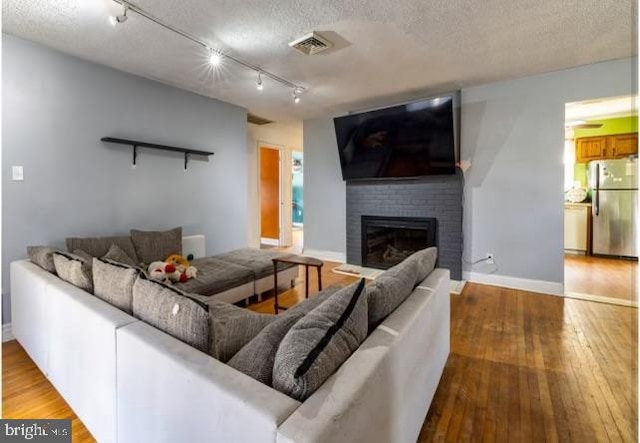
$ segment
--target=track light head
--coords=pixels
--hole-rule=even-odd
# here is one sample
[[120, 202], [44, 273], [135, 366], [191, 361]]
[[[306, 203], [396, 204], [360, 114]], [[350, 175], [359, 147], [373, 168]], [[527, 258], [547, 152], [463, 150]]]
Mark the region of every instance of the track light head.
[[127, 13], [128, 8], [124, 5], [123, 14], [115, 16], [110, 16], [109, 19], [109, 23], [113, 26], [126, 22], [128, 18]]
[[209, 62], [212, 66], [216, 67], [220, 65], [222, 61], [222, 55], [218, 52], [214, 50], [211, 50], [211, 52], [209, 56]]
[[259, 72], [258, 71], [257, 83], [256, 81], [257, 86], [257, 90], [261, 91], [263, 90], [263, 86], [261, 77], [261, 73]]
[[297, 104], [300, 102], [300, 91], [298, 88], [294, 88], [292, 96], [293, 96], [293, 101], [296, 105]]

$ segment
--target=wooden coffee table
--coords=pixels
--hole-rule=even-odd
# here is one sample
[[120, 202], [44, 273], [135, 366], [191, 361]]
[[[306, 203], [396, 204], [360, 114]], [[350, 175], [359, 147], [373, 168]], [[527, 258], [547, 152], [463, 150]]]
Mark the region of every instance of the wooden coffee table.
[[274, 281], [275, 301], [274, 306], [276, 315], [279, 310], [286, 310], [286, 307], [279, 306], [278, 299], [278, 263], [301, 265], [305, 267], [305, 298], [309, 298], [309, 267], [315, 267], [317, 271], [318, 281], [318, 290], [322, 291], [322, 279], [321, 270], [324, 264], [324, 262], [318, 259], [311, 257], [293, 255], [287, 256], [272, 259], [274, 267]]

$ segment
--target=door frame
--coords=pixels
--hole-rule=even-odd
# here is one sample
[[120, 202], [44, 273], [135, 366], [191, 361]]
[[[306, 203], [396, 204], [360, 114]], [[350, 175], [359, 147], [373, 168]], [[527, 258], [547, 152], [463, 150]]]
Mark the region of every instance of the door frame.
[[[261, 140], [257, 140], [257, 190], [257, 198], [258, 214], [261, 214], [260, 170], [261, 166], [261, 148], [273, 149], [278, 151], [279, 155], [279, 204], [279, 237], [276, 245], [280, 247], [290, 246], [292, 243], [292, 223], [286, 223], [287, 217], [291, 218], [292, 214], [291, 203], [287, 206], [284, 202], [292, 200], [291, 183], [291, 168], [287, 169], [287, 165], [291, 163], [291, 149], [282, 145], [276, 144]], [[260, 236], [259, 240], [262, 242], [261, 232], [261, 217], [258, 217], [258, 232]]]

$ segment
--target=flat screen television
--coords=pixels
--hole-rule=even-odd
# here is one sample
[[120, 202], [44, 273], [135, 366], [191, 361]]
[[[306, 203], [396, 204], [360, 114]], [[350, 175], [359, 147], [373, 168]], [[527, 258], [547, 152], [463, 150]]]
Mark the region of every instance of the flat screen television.
[[402, 105], [334, 118], [334, 123], [343, 179], [347, 181], [374, 179], [403, 179], [437, 175], [455, 174], [457, 155], [457, 100], [455, 94], [443, 96], [413, 102]]

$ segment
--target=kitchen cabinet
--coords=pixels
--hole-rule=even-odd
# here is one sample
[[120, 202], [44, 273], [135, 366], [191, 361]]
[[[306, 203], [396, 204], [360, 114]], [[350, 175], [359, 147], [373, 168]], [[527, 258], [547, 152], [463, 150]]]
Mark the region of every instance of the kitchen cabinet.
[[604, 136], [587, 137], [577, 138], [575, 142], [576, 144], [576, 163], [585, 163], [593, 160], [597, 160], [621, 158], [638, 154], [638, 133], [630, 133], [628, 134], [620, 134]]
[[565, 251], [582, 253], [586, 255], [591, 255], [591, 203], [565, 203], [564, 212], [564, 247]]

